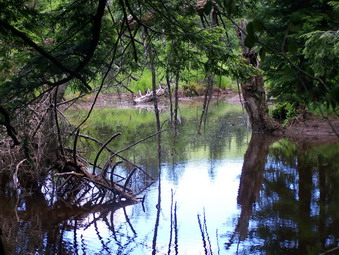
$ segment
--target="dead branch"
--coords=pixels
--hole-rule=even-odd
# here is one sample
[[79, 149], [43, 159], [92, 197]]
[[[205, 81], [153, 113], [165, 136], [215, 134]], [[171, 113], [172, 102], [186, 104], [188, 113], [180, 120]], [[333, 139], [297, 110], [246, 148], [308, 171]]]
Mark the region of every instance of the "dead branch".
[[13, 182], [16, 190], [17, 188], [18, 190], [18, 180], [17, 175], [18, 177], [18, 172], [20, 165], [26, 161], [26, 159], [21, 160], [18, 164], [17, 163], [16, 169], [13, 175]]
[[56, 176], [58, 177], [60, 176], [71, 175], [79, 177], [83, 177], [84, 175], [85, 174], [75, 172], [73, 171], [70, 172], [56, 173], [52, 176]]
[[132, 172], [131, 172], [126, 180], [124, 185], [123, 189], [124, 193], [130, 180], [133, 174], [136, 172], [137, 168], [134, 168]]
[[79, 135], [80, 129], [78, 129], [75, 136], [73, 147], [73, 159], [76, 166], [77, 168], [77, 156], [76, 158], [77, 153], [76, 155], [77, 149], [77, 143]]
[[[155, 179], [151, 176], [139, 166], [135, 164], [126, 158], [110, 149], [110, 148], [106, 146], [104, 149], [105, 149], [109, 152], [128, 163], [134, 167], [138, 168], [140, 170], [150, 178], [153, 180]], [[90, 136], [85, 135], [83, 134], [79, 134], [79, 138], [80, 137], [91, 140], [101, 145], [103, 145], [104, 144], [100, 141]], [[125, 149], [124, 150], [125, 152]]]
[[121, 134], [120, 132], [118, 133], [117, 133], [110, 137], [106, 142], [106, 143], [103, 144], [96, 156], [95, 161], [94, 159], [94, 164], [92, 174], [96, 173], [95, 172], [96, 167], [97, 163], [97, 161], [101, 153], [112, 140], [118, 136], [122, 135]]
[[[117, 154], [123, 152], [138, 144], [147, 140], [165, 131], [167, 131], [167, 129], [163, 129], [165, 130], [161, 130], [144, 138], [128, 146], [123, 149], [118, 151], [118, 152], [115, 153]], [[163, 125], [165, 122], [161, 125], [163, 126]], [[113, 156], [115, 156], [114, 154]]]
[[[57, 167], [64, 171], [61, 173], [57, 173], [53, 176], [62, 177], [67, 176], [66, 179], [58, 190], [59, 192], [62, 187], [66, 185], [66, 182], [70, 181], [70, 177], [74, 176], [75, 177], [79, 178], [79, 180], [86, 180], [87, 182], [91, 182], [98, 188], [104, 188], [104, 190], [108, 190], [112, 192], [119, 200], [124, 199], [132, 202], [137, 200], [136, 199], [131, 190], [126, 187], [127, 183], [124, 186], [120, 185], [115, 182], [111, 180], [106, 179], [105, 177], [100, 174], [99, 175], [95, 175], [89, 172], [87, 168], [79, 162], [75, 164], [71, 160], [67, 160], [69, 161], [63, 162], [59, 161]], [[125, 181], [127, 182], [130, 180], [129, 179]], [[132, 174], [128, 177], [130, 178]]]

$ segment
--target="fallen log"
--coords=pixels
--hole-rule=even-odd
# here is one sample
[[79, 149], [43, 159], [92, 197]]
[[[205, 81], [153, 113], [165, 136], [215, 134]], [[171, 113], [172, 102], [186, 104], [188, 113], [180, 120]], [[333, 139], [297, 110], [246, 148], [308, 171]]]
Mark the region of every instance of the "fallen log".
[[[134, 99], [134, 104], [137, 104], [149, 102], [153, 100], [153, 92], [150, 90], [149, 89], [145, 95], [141, 95], [141, 93], [140, 92], [140, 97]], [[166, 93], [166, 89], [159, 86], [160, 87], [156, 90], [156, 94], [157, 96], [161, 96], [165, 94]]]

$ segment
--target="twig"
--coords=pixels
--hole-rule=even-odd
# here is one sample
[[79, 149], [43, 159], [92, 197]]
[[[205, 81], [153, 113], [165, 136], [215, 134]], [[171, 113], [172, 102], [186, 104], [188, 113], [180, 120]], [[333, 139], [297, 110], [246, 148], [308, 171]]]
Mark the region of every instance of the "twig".
[[72, 176], [70, 174], [63, 183], [58, 187], [57, 192], [59, 192], [64, 185], [70, 180]]
[[123, 188], [123, 192], [125, 192], [127, 186], [133, 174], [136, 172], [137, 168], [134, 168], [127, 178], [126, 180]]
[[23, 163], [27, 160], [25, 159], [22, 160], [17, 164], [16, 169], [13, 175], [13, 180], [15, 188], [16, 189], [18, 189], [18, 180], [17, 176], [19, 168], [21, 165]]
[[[113, 179], [114, 173], [115, 168], [120, 164], [124, 162], [120, 161], [118, 162], [116, 162], [112, 168], [110, 177], [111, 183], [114, 183]], [[113, 193], [115, 198], [115, 195], [116, 197], [115, 191]]]
[[197, 215], [198, 223], [201, 234], [201, 236], [202, 240], [205, 253], [205, 255], [209, 254], [208, 253], [207, 246], [205, 238], [204, 229], [202, 223], [200, 219], [200, 215], [198, 213]]
[[325, 255], [331, 253], [332, 253], [339, 250], [339, 247], [334, 247], [336, 248], [333, 248], [324, 252], [319, 254], [320, 255]]
[[33, 131], [32, 139], [34, 138], [37, 132], [44, 121], [44, 120], [46, 116], [46, 115], [50, 109], [50, 105], [49, 108], [48, 106], [41, 118], [34, 132]]
[[58, 176], [73, 175], [79, 177], [81, 177], [86, 176], [82, 173], [78, 173], [73, 171], [70, 172], [56, 173], [52, 176]]
[[137, 233], [133, 227], [133, 225], [132, 225], [126, 211], [126, 209], [124, 205], [123, 208], [124, 215], [126, 219], [126, 221], [130, 227], [134, 235], [137, 236]]
[[211, 243], [207, 227], [206, 217], [205, 208], [204, 208], [203, 212], [204, 224], [204, 228], [206, 232], [206, 235], [209, 246], [209, 250], [210, 254], [211, 255], [213, 254], [212, 249]]
[[118, 46], [118, 44], [122, 36], [124, 31], [124, 27], [122, 23], [121, 28], [121, 29], [117, 39], [113, 47], [113, 52], [112, 57], [107, 70], [103, 77], [100, 85], [94, 99], [90, 109], [87, 115], [83, 121], [77, 126], [75, 130], [79, 129], [88, 119], [90, 116], [93, 110], [99, 95], [103, 87], [105, 81], [109, 73], [114, 62]]
[[53, 107], [55, 120], [55, 124], [57, 129], [57, 136], [60, 149], [61, 155], [62, 153], [63, 158], [65, 158], [65, 154], [62, 143], [61, 134], [58, 118], [57, 105], [58, 90], [59, 86], [56, 86], [55, 90], [54, 99], [54, 103]]
[[97, 161], [101, 153], [110, 142], [116, 137], [122, 134], [120, 133], [121, 132], [117, 133], [110, 137], [106, 142], [107, 143], [104, 143], [97, 154], [93, 164], [94, 164], [93, 167], [92, 175], [93, 174], [95, 173], [95, 171], [97, 163]]
[[[144, 170], [139, 166], [135, 164], [123, 156], [115, 152], [108, 147], [105, 147], [106, 150], [123, 160], [127, 162], [131, 165], [137, 168], [142, 171], [146, 175], [153, 180], [155, 179], [151, 176]], [[103, 145], [104, 144], [100, 141], [90, 136], [85, 135], [83, 134], [79, 134], [80, 137], [91, 140], [101, 145]]]
[[78, 167], [77, 162], [76, 154], [77, 148], [77, 143], [79, 135], [80, 129], [78, 129], [74, 139], [73, 150], [73, 158], [76, 169]]
[[179, 254], [178, 249], [178, 227], [177, 210], [177, 202], [175, 202], [174, 209], [174, 228], [175, 238], [174, 242], [176, 255], [178, 255]]
[[[98, 185], [103, 187], [107, 189], [112, 191], [114, 194], [117, 189], [113, 186], [117, 184], [115, 184], [114, 183], [112, 187], [106, 185], [106, 184], [100, 182], [86, 176], [85, 176], [82, 178], [88, 181], [93, 182], [96, 186]], [[125, 192], [120, 192], [119, 196], [124, 198], [130, 201], [134, 201], [137, 199], [133, 196], [135, 195], [130, 195], [129, 193]]]
[[[167, 131], [167, 129], [163, 129], [165, 130], [161, 130], [144, 138], [128, 146], [123, 149], [116, 152], [117, 154], [125, 151], [136, 145], [149, 139], [165, 131]], [[115, 156], [114, 154], [113, 157]]]
[[169, 240], [168, 249], [168, 253], [166, 254], [171, 254], [172, 237], [173, 231], [173, 222], [174, 224], [173, 217], [173, 189], [171, 189], [171, 198], [170, 215], [170, 233]]

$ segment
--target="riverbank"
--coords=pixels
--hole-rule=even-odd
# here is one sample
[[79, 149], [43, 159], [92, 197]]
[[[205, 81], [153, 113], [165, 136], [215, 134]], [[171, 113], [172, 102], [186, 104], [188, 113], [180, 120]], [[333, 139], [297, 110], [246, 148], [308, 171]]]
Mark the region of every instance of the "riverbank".
[[[95, 107], [98, 108], [112, 107], [127, 108], [153, 108], [153, 102], [149, 102], [145, 103], [135, 104], [134, 100], [140, 96], [139, 94], [125, 93], [111, 94], [113, 93], [100, 93], [96, 100]], [[219, 100], [223, 102], [233, 97], [233, 103], [240, 104], [240, 100], [238, 98], [238, 103], [236, 98], [238, 94], [234, 90], [218, 89], [214, 89], [213, 93], [212, 100]], [[91, 94], [77, 99], [76, 103], [72, 105], [72, 108], [79, 109], [90, 109], [95, 99], [96, 95], [95, 94]], [[179, 94], [179, 103], [192, 102], [202, 102], [204, 99], [204, 95], [200, 94], [199, 96], [189, 97], [185, 96], [183, 90], [179, 88], [178, 96]], [[169, 104], [169, 100], [167, 95], [159, 97], [159, 108], [163, 108]]]
[[325, 118], [321, 116], [310, 115], [306, 117], [298, 119], [298, 117], [291, 120], [289, 124], [281, 130], [277, 131], [276, 134], [284, 136], [288, 138], [292, 141], [298, 142], [298, 140], [308, 140], [310, 144], [331, 143], [335, 143], [339, 142], [339, 136], [338, 138], [339, 130], [339, 118]]
[[[308, 114], [302, 117], [298, 117], [291, 119], [289, 124], [273, 133], [280, 136], [285, 136], [296, 139], [303, 138], [307, 138], [312, 140], [321, 142], [326, 141], [339, 141], [339, 118], [329, 118], [327, 119], [321, 116], [317, 116]], [[139, 104], [134, 104], [134, 99], [140, 95], [122, 93], [118, 94], [101, 93], [97, 98], [95, 105], [96, 108], [105, 108], [109, 107], [124, 108], [131, 108], [153, 110], [153, 103], [151, 102]], [[243, 105], [243, 99], [239, 97], [238, 91], [228, 90], [223, 90], [215, 89], [212, 100], [217, 100], [220, 102], [239, 105]], [[80, 99], [71, 107], [74, 109], [90, 109], [95, 99], [95, 95], [88, 95]], [[188, 97], [184, 96], [184, 92], [180, 89], [179, 94], [179, 102], [182, 104], [191, 104], [203, 102], [205, 96], [201, 95], [194, 97]], [[167, 96], [163, 96], [159, 98], [159, 109], [164, 110], [168, 109], [169, 101]]]

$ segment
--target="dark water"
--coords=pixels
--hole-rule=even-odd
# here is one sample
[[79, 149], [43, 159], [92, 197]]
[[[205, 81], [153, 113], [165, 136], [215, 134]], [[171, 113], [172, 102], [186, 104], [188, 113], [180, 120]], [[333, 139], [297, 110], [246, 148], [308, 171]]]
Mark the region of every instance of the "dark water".
[[[30, 195], [22, 191], [19, 195], [11, 193], [3, 184], [0, 193], [0, 224], [4, 249], [7, 254], [208, 254], [317, 254], [334, 249], [330, 254], [336, 254], [339, 239], [339, 143], [321, 145], [301, 140], [296, 143], [263, 135], [251, 135], [241, 108], [220, 102], [212, 107], [202, 135], [197, 135], [197, 125], [201, 105], [182, 105], [180, 113], [182, 124], [176, 137], [170, 132], [162, 132], [160, 154], [156, 136], [122, 153], [127, 158], [139, 165], [156, 181], [138, 196], [145, 196], [144, 201], [133, 205], [82, 205], [72, 206], [57, 197], [52, 184], [45, 185], [40, 194]], [[110, 144], [111, 148], [119, 150], [140, 139], [155, 132], [153, 115], [150, 111], [134, 109], [102, 109], [95, 112], [82, 132], [104, 141], [116, 132], [121, 131], [123, 135]], [[89, 142], [82, 141], [82, 145], [88, 152], [86, 157], [93, 160], [99, 147]], [[150, 184], [149, 178], [143, 178], [140, 172], [134, 186], [140, 190]], [[117, 169], [119, 175], [129, 170], [123, 165]], [[110, 155], [104, 153], [100, 159], [102, 165]], [[68, 113], [76, 120], [81, 111]], [[163, 120], [168, 117], [164, 111]]]

